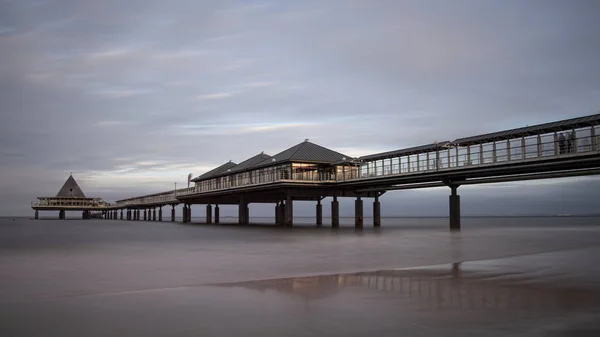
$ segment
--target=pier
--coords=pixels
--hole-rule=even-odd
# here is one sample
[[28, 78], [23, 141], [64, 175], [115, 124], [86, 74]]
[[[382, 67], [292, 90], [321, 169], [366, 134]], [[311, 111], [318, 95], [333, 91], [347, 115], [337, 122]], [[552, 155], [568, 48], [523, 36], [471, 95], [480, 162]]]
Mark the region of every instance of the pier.
[[[163, 221], [163, 208], [170, 206], [170, 221], [175, 222], [175, 206], [183, 203], [183, 223], [191, 222], [191, 206], [200, 205], [206, 206], [206, 224], [219, 224], [220, 205], [238, 205], [238, 224], [249, 224], [249, 203], [272, 203], [276, 225], [293, 227], [294, 201], [315, 201], [315, 222], [318, 227], [323, 225], [322, 199], [331, 197], [331, 227], [339, 227], [339, 198], [353, 198], [355, 202], [355, 228], [364, 227], [363, 212], [365, 199], [373, 202], [373, 227], [381, 226], [381, 198], [387, 191], [445, 186], [449, 188], [449, 229], [460, 230], [460, 202], [459, 187], [465, 185], [592, 175], [600, 173], [600, 114], [575, 118], [462, 138], [451, 141], [437, 141], [430, 144], [354, 158], [311, 142], [307, 140], [272, 156], [262, 152], [239, 163], [227, 162], [191, 180], [195, 186], [119, 200], [113, 205], [106, 204], [94, 206], [108, 219], [117, 219]], [[63, 211], [69, 207], [86, 210], [88, 206], [54, 205], [65, 200], [41, 199], [41, 203], [31, 206], [37, 211], [41, 209]]]

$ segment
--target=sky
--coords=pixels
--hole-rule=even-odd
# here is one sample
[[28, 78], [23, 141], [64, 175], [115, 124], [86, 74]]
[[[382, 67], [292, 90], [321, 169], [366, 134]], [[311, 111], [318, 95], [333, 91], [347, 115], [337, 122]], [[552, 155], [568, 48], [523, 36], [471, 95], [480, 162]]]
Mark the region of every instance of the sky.
[[[41, 196], [54, 196], [71, 171], [86, 194], [111, 201], [186, 185], [188, 172], [196, 176], [231, 159], [237, 163], [262, 151], [272, 155], [307, 139], [353, 157], [511, 128], [597, 113], [600, 109], [600, 2], [594, 0], [418, 1], [389, 0], [217, 1], [185, 0], [155, 1], [79, 0], [0, 0], [0, 114], [0, 215], [31, 215], [30, 202]], [[465, 213], [523, 214], [538, 212], [590, 213], [597, 207], [599, 179], [591, 177], [508, 184], [460, 187]], [[390, 192], [382, 197], [384, 215], [446, 215], [448, 189], [440, 189]]]

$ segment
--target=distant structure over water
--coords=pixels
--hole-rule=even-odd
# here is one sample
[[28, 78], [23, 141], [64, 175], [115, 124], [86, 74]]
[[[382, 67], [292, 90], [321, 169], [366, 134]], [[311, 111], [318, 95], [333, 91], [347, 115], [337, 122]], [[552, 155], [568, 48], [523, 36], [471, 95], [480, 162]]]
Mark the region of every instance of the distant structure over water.
[[94, 211], [101, 211], [106, 209], [111, 205], [101, 199], [103, 198], [87, 198], [71, 173], [55, 197], [38, 197], [38, 203], [32, 203], [32, 207], [35, 211], [35, 219], [39, 219], [39, 211], [59, 211], [59, 219], [65, 219], [65, 211], [82, 211], [82, 218], [87, 219], [95, 217]]

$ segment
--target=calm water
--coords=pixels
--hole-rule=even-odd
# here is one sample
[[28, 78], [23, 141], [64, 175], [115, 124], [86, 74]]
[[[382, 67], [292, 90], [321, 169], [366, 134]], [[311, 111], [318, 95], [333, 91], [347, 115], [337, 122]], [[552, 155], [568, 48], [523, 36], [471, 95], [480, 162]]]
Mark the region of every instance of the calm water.
[[[600, 336], [600, 218], [560, 218], [464, 218], [462, 232], [448, 232], [447, 219], [404, 218], [384, 219], [382, 228], [376, 231], [366, 224], [364, 231], [354, 231], [351, 219], [343, 219], [346, 226], [338, 230], [310, 225], [311, 218], [296, 220], [303, 225], [290, 229], [265, 226], [242, 227], [230, 225], [214, 226], [110, 220], [40, 220], [0, 218], [0, 336], [365, 336]], [[266, 222], [270, 219], [253, 219], [254, 222]]]

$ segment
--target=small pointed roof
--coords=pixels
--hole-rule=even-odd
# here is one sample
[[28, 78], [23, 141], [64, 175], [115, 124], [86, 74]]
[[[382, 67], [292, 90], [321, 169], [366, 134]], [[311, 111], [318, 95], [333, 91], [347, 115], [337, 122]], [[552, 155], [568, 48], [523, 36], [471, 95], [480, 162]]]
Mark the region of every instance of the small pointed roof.
[[231, 172], [237, 172], [249, 169], [253, 167], [262, 162], [271, 158], [271, 156], [266, 154], [263, 152], [260, 153], [240, 163], [236, 166], [233, 168], [231, 168]]
[[342, 161], [345, 159], [350, 159], [350, 157], [343, 154], [313, 143], [312, 143], [307, 140], [279, 153], [268, 159], [254, 166], [265, 166], [270, 164], [294, 161], [301, 162], [325, 163], [330, 164]]
[[86, 198], [86, 197], [72, 175], [70, 175], [56, 196], [58, 198]]
[[236, 166], [237, 166], [237, 164], [231, 161], [228, 162], [201, 175], [191, 180], [192, 182], [196, 182], [208, 179], [218, 175]]

